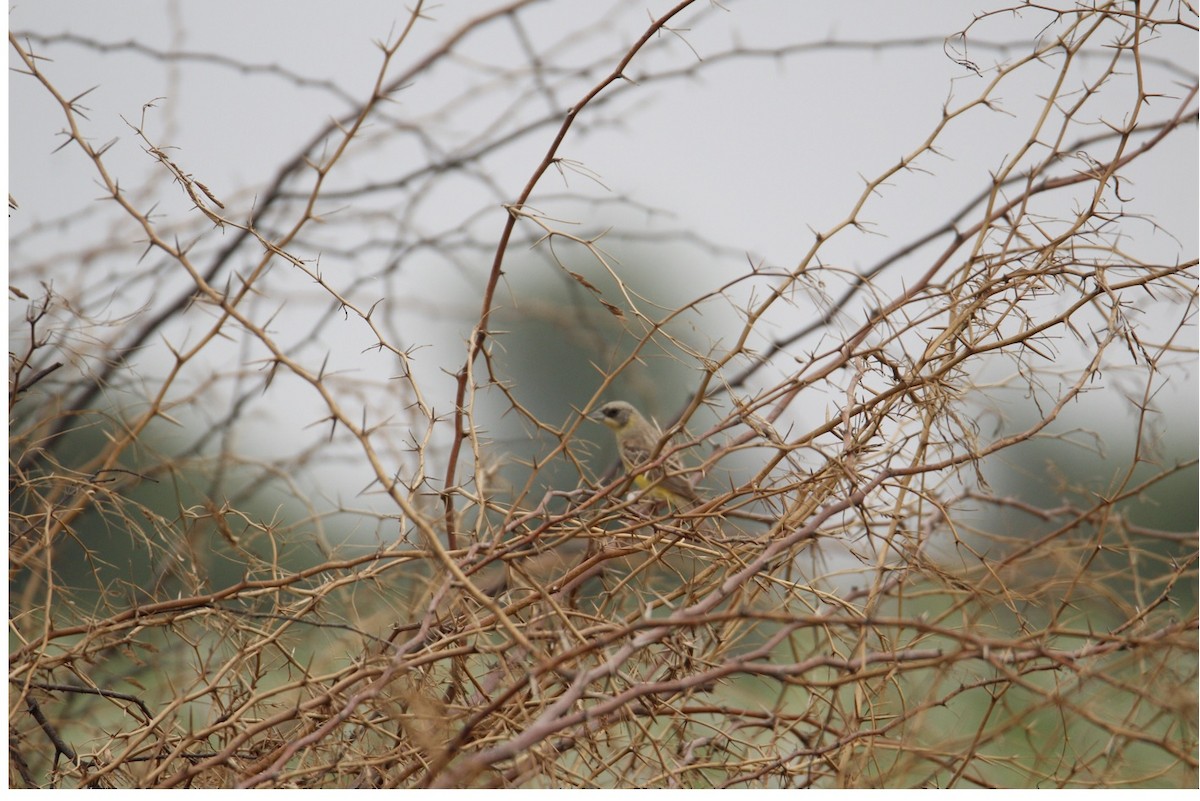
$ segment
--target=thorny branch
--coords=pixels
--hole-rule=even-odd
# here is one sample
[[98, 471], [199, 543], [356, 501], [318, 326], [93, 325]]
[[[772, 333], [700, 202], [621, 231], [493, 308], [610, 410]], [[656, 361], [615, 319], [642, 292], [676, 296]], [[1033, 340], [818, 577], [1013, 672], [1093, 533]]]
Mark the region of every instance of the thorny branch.
[[[520, 0], [446, 27], [420, 2], [377, 46], [376, 72], [357, 90], [263, 61], [74, 34], [10, 33], [15, 71], [55, 108], [61, 157], [74, 152], [107, 203], [33, 213], [34, 197], [13, 207], [10, 336], [10, 755], [14, 787], [529, 787], [1194, 786], [1197, 777], [1195, 449], [1166, 395], [1195, 382], [1197, 273], [1194, 232], [1167, 230], [1160, 218], [1173, 199], [1146, 178], [1179, 146], [1195, 148], [1197, 78], [1168, 42], [1197, 32], [1194, 7], [1171, 3], [997, 4], [940, 37], [798, 41], [771, 48], [702, 38], [762, 11], [684, 1], [654, 19], [627, 3], [574, 7], [570, 29], [543, 24], [560, 4]], [[921, 141], [875, 175], [781, 268], [664, 217], [574, 159], [568, 135], [638, 124], [638, 103], [738, 63], [811, 59], [863, 49], [943, 52], [954, 68], [953, 90]], [[313, 132], [257, 185], [222, 188], [157, 131], [159, 116], [179, 113], [176, 98], [148, 100], [127, 141], [95, 142], [92, 84], [50, 58], [64, 47], [165, 68], [274, 79], [316, 98]], [[620, 394], [673, 412], [647, 465], [682, 468], [704, 498], [682, 509], [651, 501], [596, 443], [585, 413]], [[1005, 113], [1015, 134], [943, 216], [849, 262], [917, 172], [952, 193], [954, 139]], [[633, 246], [718, 262], [718, 280], [694, 269], [675, 281], [686, 293], [663, 302]], [[546, 267], [561, 293], [538, 295], [520, 281]], [[637, 209], [648, 230], [608, 218], [609, 208]], [[452, 276], [459, 295], [428, 286], [436, 270]], [[461, 324], [449, 349], [434, 330], [447, 319]], [[444, 94], [405, 96], [449, 76]], [[511, 36], [511, 62], [486, 49]], [[519, 192], [504, 184], [523, 151]], [[452, 220], [427, 211], [452, 196]], [[565, 190], [546, 186], [552, 167], [563, 173]], [[1100, 397], [1103, 417], [1079, 415]]]

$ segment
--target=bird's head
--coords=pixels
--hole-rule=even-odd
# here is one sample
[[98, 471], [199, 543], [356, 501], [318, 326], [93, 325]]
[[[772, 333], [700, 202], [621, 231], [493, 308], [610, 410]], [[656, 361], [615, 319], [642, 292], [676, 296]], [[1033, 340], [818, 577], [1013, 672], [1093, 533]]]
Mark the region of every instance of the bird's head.
[[615, 430], [621, 430], [627, 426], [637, 413], [632, 405], [624, 401], [617, 400], [608, 402], [590, 415], [590, 419], [601, 422]]

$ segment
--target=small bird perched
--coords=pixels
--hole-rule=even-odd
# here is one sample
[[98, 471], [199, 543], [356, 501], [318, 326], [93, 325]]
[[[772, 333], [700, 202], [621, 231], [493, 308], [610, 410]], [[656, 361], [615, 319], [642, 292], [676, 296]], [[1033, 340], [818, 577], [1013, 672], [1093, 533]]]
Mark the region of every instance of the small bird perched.
[[620, 400], [608, 402], [589, 417], [603, 423], [613, 430], [617, 442], [620, 459], [626, 471], [634, 476], [633, 483], [638, 489], [647, 489], [646, 496], [654, 500], [667, 502], [676, 507], [700, 501], [700, 496], [689, 482], [678, 473], [683, 468], [680, 460], [674, 455], [667, 458], [662, 465], [647, 470], [642, 468], [649, 460], [662, 437], [661, 430], [648, 420], [629, 403]]

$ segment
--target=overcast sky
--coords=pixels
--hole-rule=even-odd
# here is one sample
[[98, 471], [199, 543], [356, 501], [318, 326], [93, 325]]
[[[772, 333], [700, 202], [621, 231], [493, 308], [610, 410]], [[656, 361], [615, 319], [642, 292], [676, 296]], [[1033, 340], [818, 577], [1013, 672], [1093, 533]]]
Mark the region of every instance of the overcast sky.
[[[628, 270], [651, 271], [646, 293], [681, 291], [671, 302], [715, 287], [750, 263], [789, 267], [811, 247], [815, 234], [847, 216], [865, 182], [919, 147], [948, 108], [981, 92], [995, 64], [1029, 51], [1043, 24], [1034, 12], [995, 18], [973, 30], [966, 53], [980, 74], [955, 61], [943, 40], [970, 25], [982, 2], [730, 2], [696, 4], [634, 60], [621, 84], [579, 120], [560, 150], [565, 170], [548, 172], [531, 202], [582, 237], [614, 227], [613, 242], [644, 237]], [[115, 141], [104, 160], [128, 193], [214, 253], [228, 235], [197, 228], [195, 214], [139, 140], [135, 125], [225, 203], [228, 216], [244, 219], [279, 168], [334, 118], [343, 117], [370, 92], [381, 60], [375, 41], [393, 38], [407, 20], [397, 2], [65, 2], [42, 0], [11, 6], [9, 25], [48, 60], [42, 67], [68, 97], [90, 89], [86, 133], [94, 143]], [[352, 208], [378, 212], [349, 226], [336, 219], [304, 241], [305, 257], [321, 256], [323, 268], [358, 277], [343, 284], [365, 306], [378, 296], [409, 310], [434, 297], [445, 314], [425, 317], [421, 331], [403, 330], [408, 342], [428, 348], [420, 368], [443, 408], [453, 387], [444, 371], [454, 369], [479, 299], [475, 284], [506, 217], [501, 205], [517, 196], [552, 140], [558, 122], [548, 123], [481, 158], [476, 172], [405, 194], [362, 187], [397, 180], [434, 155], [467, 152], [479, 141], [544, 118], [558, 121], [668, 3], [533, 3], [514, 24], [494, 24], [456, 44], [454, 58], [404, 87], [331, 178], [328, 186], [355, 192]], [[75, 148], [54, 153], [63, 116], [36, 82], [10, 73], [10, 192], [21, 207], [11, 221], [13, 272], [19, 280], [102, 281], [128, 274], [131, 253], [99, 250], [88, 279], [79, 279], [77, 254], [123, 225], [97, 206], [98, 185]], [[927, 232], [987, 185], [988, 177], [1024, 142], [1057, 70], [1051, 64], [1012, 81], [999, 96], [1002, 107], [970, 113], [940, 138], [937, 149], [883, 187], [864, 213], [870, 230], [845, 235], [822, 250], [824, 260], [858, 271]], [[1197, 153], [1194, 128], [1133, 167], [1126, 178], [1156, 224], [1143, 227], [1144, 245], [1166, 261], [1197, 252]], [[440, 46], [452, 30], [496, 4], [450, 2], [431, 8], [402, 48], [388, 76], [396, 76]], [[399, 280], [384, 268], [397, 249], [381, 243], [402, 227], [408, 237], [464, 232], [460, 259], [431, 254]], [[1158, 83], [1178, 88], [1196, 73], [1196, 37], [1165, 31], [1153, 68]], [[186, 276], [164, 274], [161, 280], [128, 283], [108, 301], [112, 315], [150, 307], [186, 284]], [[343, 349], [341, 369], [377, 369], [360, 339], [320, 344]], [[304, 294], [277, 324], [305, 335]], [[290, 410], [300, 428], [321, 416], [320, 404], [310, 397]], [[528, 50], [550, 51], [542, 85], [528, 72]], [[514, 306], [528, 276], [511, 273], [499, 303]], [[729, 310], [706, 321], [714, 341], [737, 316]], [[1126, 108], [1128, 86], [1111, 87], [1114, 114]], [[530, 230], [511, 258], [521, 257], [538, 232]], [[1164, 99], [1148, 113], [1166, 116], [1172, 100]], [[337, 210], [336, 195], [326, 195], [325, 213]], [[593, 279], [598, 267], [584, 264], [578, 270]], [[400, 135], [407, 124], [426, 137]], [[310, 295], [316, 309], [328, 299]]]

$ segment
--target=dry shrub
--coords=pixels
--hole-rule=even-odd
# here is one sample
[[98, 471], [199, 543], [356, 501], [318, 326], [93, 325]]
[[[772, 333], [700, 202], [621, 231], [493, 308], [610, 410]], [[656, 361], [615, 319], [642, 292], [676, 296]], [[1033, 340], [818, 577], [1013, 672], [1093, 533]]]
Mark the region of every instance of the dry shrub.
[[[524, 30], [536, 6], [517, 1], [444, 34], [414, 14], [384, 42], [375, 88], [279, 164], [272, 182], [222, 202], [180, 153], [152, 140], [145, 118], [130, 125], [158, 183], [126, 187], [109, 168], [109, 144], [92, 141], [77, 82], [39, 54], [57, 46], [146, 49], [22, 33], [9, 37], [20, 73], [58, 106], [65, 141], [108, 202], [87, 207], [104, 235], [38, 261], [22, 243], [68, 221], [40, 223], [14, 239], [10, 338], [10, 786], [533, 787], [1195, 786], [1196, 780], [1196, 430], [1157, 401], [1165, 385], [1195, 385], [1195, 232], [1163, 232], [1151, 218], [1151, 182], [1126, 179], [1169, 143], [1196, 135], [1196, 77], [1158, 50], [1162, 41], [1197, 28], [1190, 4], [1119, 3], [994, 8], [942, 43], [963, 80], [920, 145], [866, 182], [858, 199], [785, 268], [749, 264], [705, 242], [726, 273], [720, 285], [668, 307], [648, 300], [639, 273], [552, 211], [569, 200], [544, 187], [546, 173], [583, 171], [560, 151], [574, 125], [615, 121], [619, 99], [727, 59], [762, 57], [746, 48], [632, 75], [641, 58], [688, 37], [685, 21], [718, 26], [724, 10], [687, 1], [582, 69], [566, 70]], [[871, 264], [850, 268], [834, 248], [871, 228], [872, 202], [914, 169], [939, 177], [941, 145], [965, 120], [995, 114], [1016, 95], [1042, 107], [966, 203]], [[657, 396], [670, 435], [655, 458], [680, 455], [707, 498], [683, 510], [644, 502], [581, 414], [622, 393], [645, 398], [657, 371], [680, 389]], [[517, 30], [528, 56], [413, 120], [388, 106], [404, 87], [449, 63], [474, 33]], [[580, 349], [555, 369], [600, 365], [579, 405], [520, 373], [499, 319], [521, 325], [523, 313]], [[477, 91], [567, 98], [517, 131], [479, 129], [464, 150], [441, 152], [435, 130]], [[508, 320], [502, 278], [519, 243], [564, 281], [570, 304], [535, 299]], [[466, 177], [496, 195], [441, 230], [423, 230], [411, 208]], [[487, 159], [515, 139], [548, 147], [515, 198], [496, 190]], [[437, 300], [405, 284], [431, 253], [457, 273], [461, 294]], [[376, 179], [347, 168], [386, 163], [376, 152], [388, 138], [410, 137], [425, 162]], [[430, 350], [423, 324], [480, 303], [465, 344]], [[737, 313], [733, 335], [702, 341], [684, 331], [723, 311]], [[217, 60], [168, 51], [141, 55], [178, 70]], [[318, 403], [311, 428], [278, 421], [292, 405]], [[321, 486], [339, 472], [365, 478], [352, 498]], [[1094, 431], [1068, 413], [1100, 396]], [[185, 212], [158, 217], [156, 203], [183, 194]], [[1017, 20], [1022, 34], [1000, 47], [990, 33]], [[385, 254], [386, 268], [364, 269], [355, 252]], [[1026, 72], [1053, 78], [1030, 97]]]

